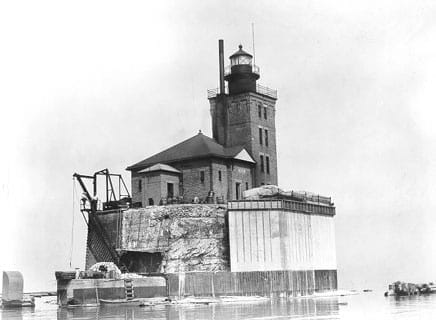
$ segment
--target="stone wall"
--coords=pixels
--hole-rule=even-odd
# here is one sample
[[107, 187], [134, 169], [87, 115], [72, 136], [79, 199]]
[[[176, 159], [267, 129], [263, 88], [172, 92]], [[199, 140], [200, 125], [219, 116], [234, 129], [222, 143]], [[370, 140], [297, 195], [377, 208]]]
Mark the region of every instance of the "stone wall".
[[123, 212], [120, 249], [127, 251], [161, 252], [163, 259], [161, 271], [169, 273], [183, 271], [230, 271], [228, 232], [226, 225], [227, 214], [225, 206], [213, 205], [200, 205], [188, 204], [181, 205], [155, 206], [137, 209], [130, 209]]

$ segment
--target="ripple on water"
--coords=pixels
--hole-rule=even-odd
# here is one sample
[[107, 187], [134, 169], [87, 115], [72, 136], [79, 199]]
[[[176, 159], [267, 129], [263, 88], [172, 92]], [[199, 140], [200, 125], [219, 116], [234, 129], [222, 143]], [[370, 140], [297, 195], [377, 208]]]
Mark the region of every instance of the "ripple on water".
[[301, 320], [313, 319], [317, 320], [338, 319], [398, 319], [402, 320], [425, 319], [434, 319], [436, 314], [436, 295], [405, 297], [398, 298], [392, 297], [383, 297], [381, 291], [343, 297], [305, 298], [288, 300], [222, 304], [202, 305], [176, 305], [148, 307], [108, 306], [102, 306], [98, 308], [78, 308], [70, 309], [57, 307], [52, 297], [36, 299], [36, 305], [35, 309], [9, 310], [0, 310], [1, 319], [69, 319], [73, 320], [96, 319], [156, 319], [175, 320], [206, 319], [222, 320], [239, 319], [262, 320], [284, 319]]

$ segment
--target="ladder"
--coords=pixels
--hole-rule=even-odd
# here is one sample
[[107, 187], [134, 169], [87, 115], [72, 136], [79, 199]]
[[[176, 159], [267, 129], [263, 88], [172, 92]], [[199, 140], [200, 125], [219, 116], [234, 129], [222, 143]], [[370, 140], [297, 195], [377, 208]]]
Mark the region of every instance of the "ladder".
[[132, 279], [124, 279], [125, 295], [127, 300], [131, 300], [134, 299], [134, 291]]

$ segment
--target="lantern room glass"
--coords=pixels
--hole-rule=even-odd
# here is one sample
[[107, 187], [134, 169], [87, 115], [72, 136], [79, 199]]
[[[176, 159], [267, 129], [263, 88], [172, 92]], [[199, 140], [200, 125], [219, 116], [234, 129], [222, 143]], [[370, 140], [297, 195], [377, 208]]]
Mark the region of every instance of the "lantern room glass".
[[251, 65], [252, 63], [252, 59], [250, 56], [246, 55], [239, 55], [232, 58], [231, 59], [231, 66], [238, 65]]

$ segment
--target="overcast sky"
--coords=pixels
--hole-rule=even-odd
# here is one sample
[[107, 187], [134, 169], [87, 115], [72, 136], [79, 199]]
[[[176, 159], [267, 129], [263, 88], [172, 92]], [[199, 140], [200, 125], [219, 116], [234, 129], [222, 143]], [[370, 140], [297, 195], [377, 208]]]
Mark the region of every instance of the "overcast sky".
[[206, 90], [218, 86], [218, 39], [224, 39], [226, 58], [241, 44], [252, 53], [251, 22], [255, 23], [256, 64], [262, 69], [259, 83], [278, 90], [277, 118], [279, 186], [287, 190], [306, 190], [332, 197], [337, 207], [336, 230], [339, 283], [344, 288], [382, 287], [395, 280], [416, 281], [436, 281], [436, 185], [436, 111], [436, 3], [429, 1], [232, 1], [140, 1], [118, 2], [3, 1], [0, 5], [0, 130], [2, 153], [0, 158], [1, 200], [0, 245], [0, 270], [20, 270], [25, 276], [25, 290], [55, 289], [54, 271], [69, 269], [72, 224], [74, 215], [72, 266], [84, 267], [86, 228], [78, 210], [73, 213], [72, 176], [74, 172], [89, 174], [104, 168], [121, 173], [129, 180], [126, 167], [197, 133], [199, 129], [210, 136], [212, 130]]

